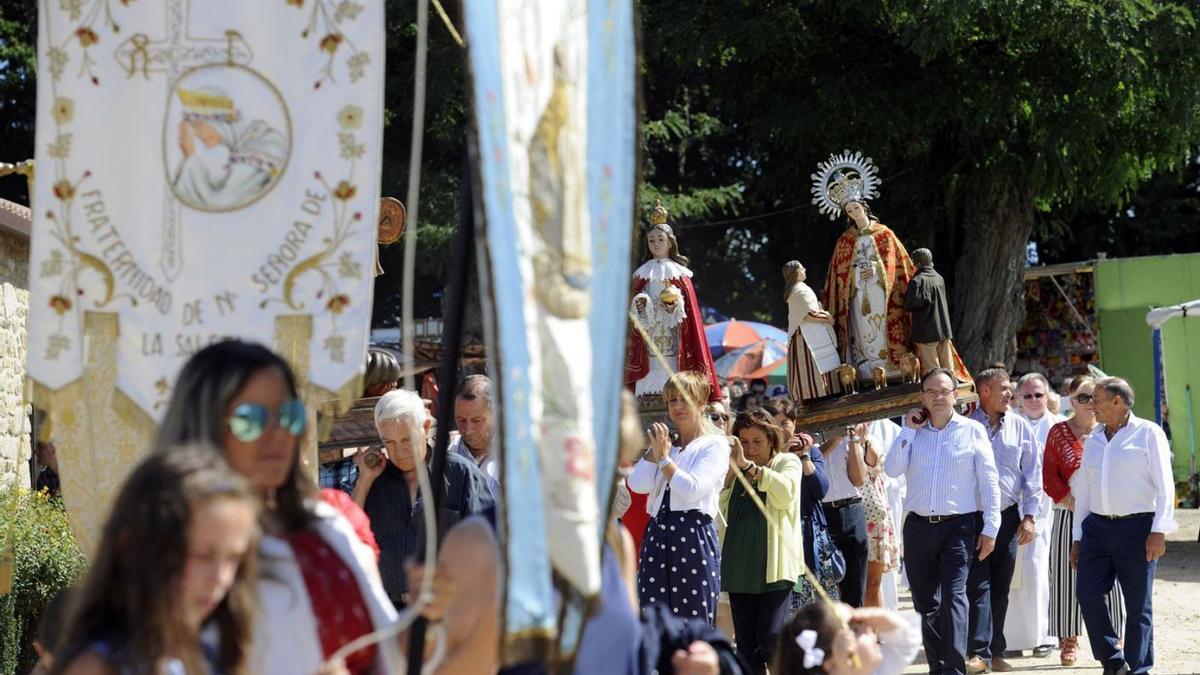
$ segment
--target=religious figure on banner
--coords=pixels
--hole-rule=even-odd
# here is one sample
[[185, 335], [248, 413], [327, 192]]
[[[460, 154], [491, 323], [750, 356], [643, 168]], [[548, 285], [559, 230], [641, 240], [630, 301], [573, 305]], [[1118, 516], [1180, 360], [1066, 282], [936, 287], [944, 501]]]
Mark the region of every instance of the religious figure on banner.
[[[710, 401], [720, 400], [720, 387], [716, 377], [692, 281], [692, 271], [687, 267], [688, 259], [680, 254], [677, 240], [672, 227], [668, 222], [668, 213], [660, 201], [651, 213], [650, 226], [645, 239], [650, 258], [634, 272], [631, 317], [638, 319], [629, 332], [625, 369], [625, 383], [638, 397], [659, 395], [673, 371], [691, 370], [708, 378], [711, 388]], [[639, 322], [655, 346], [654, 350], [649, 348], [645, 338], [637, 328]], [[662, 361], [654, 354], [655, 350], [661, 353]]]
[[[288, 137], [277, 128], [279, 122], [258, 118], [248, 121], [233, 99], [220, 87], [206, 86], [190, 89], [180, 85], [173, 90], [179, 104], [168, 109], [178, 115], [177, 132], [180, 157], [170, 178], [175, 196], [186, 205], [201, 211], [224, 211], [240, 209], [256, 201], [274, 185], [286, 164], [290, 150]], [[266, 100], [273, 104], [270, 91]]]
[[785, 283], [784, 298], [788, 306], [788, 360], [787, 364], [789, 397], [798, 404], [836, 392], [835, 383], [830, 374], [841, 364], [832, 315], [821, 307], [815, 292], [806, 283], [806, 270], [800, 262], [793, 260], [784, 265], [783, 272]]
[[867, 201], [877, 195], [877, 170], [870, 159], [846, 151], [822, 163], [813, 178], [813, 202], [833, 219], [844, 213], [848, 220], [847, 228], [838, 239], [826, 277], [824, 292], [825, 306], [833, 317], [835, 330], [846, 362], [856, 368], [859, 379], [871, 379], [873, 368], [884, 367], [889, 374], [898, 373], [901, 360], [909, 351], [911, 327], [910, 318], [904, 307], [904, 295], [915, 268], [903, 244], [893, 232], [872, 215]]
[[559, 318], [578, 319], [586, 317], [590, 310], [589, 290], [592, 274], [591, 252], [584, 177], [570, 169], [584, 163], [581, 133], [571, 122], [570, 92], [572, 86], [567, 77], [561, 50], [555, 50], [554, 87], [530, 142], [529, 152], [530, 202], [533, 224], [543, 246], [534, 256], [535, 294], [551, 313]]

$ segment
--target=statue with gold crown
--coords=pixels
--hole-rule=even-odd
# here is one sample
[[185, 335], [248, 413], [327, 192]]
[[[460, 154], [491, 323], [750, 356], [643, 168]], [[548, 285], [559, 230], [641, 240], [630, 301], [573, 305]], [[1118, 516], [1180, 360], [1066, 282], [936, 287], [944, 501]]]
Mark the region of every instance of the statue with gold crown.
[[871, 213], [868, 201], [878, 194], [877, 170], [871, 159], [847, 150], [822, 163], [813, 177], [813, 203], [833, 220], [844, 214], [847, 227], [837, 241], [824, 284], [824, 305], [832, 316], [844, 362], [855, 367], [860, 380], [872, 379], [872, 370], [882, 366], [890, 373], [899, 371], [900, 359], [908, 353], [911, 331], [910, 315], [904, 310], [904, 295], [915, 270], [907, 251], [897, 236]]
[[[630, 328], [625, 365], [625, 384], [640, 398], [660, 395], [672, 372], [690, 370], [705, 376], [711, 385], [710, 401], [720, 400], [720, 390], [704, 330], [687, 258], [681, 255], [674, 230], [668, 222], [668, 212], [659, 202], [650, 214], [650, 225], [644, 237], [649, 258], [633, 273], [631, 317], [637, 320]], [[653, 342], [654, 350], [647, 346], [646, 336]], [[645, 337], [637, 328], [638, 323], [644, 329]], [[662, 355], [661, 361], [655, 354], [655, 350]]]
[[[844, 214], [847, 227], [837, 241], [824, 284], [824, 306], [833, 317], [835, 330], [845, 363], [855, 366], [859, 380], [872, 380], [875, 369], [882, 367], [890, 377], [900, 374], [901, 362], [909, 358], [911, 338], [911, 315], [905, 310], [905, 294], [916, 269], [905, 247], [895, 233], [872, 214], [868, 201], [878, 195], [877, 169], [870, 158], [846, 150], [820, 164], [812, 179], [813, 203], [833, 221]], [[955, 353], [955, 375], [961, 381], [972, 381], [968, 372]]]

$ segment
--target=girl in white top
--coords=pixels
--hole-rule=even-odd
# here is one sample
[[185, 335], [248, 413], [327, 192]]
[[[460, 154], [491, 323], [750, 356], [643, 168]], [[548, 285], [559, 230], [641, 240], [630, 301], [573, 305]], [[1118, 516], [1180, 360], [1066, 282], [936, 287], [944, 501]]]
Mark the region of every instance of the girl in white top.
[[663, 390], [671, 421], [679, 431], [679, 446], [672, 446], [668, 426], [656, 422], [649, 431], [651, 442], [650, 455], [636, 464], [628, 480], [630, 491], [649, 495], [646, 512], [652, 515], [641, 548], [638, 575], [638, 592], [641, 606], [664, 602], [676, 616], [714, 623], [720, 586], [720, 546], [714, 521], [718, 511], [719, 495], [729, 463], [730, 449], [728, 440], [702, 412], [710, 393], [708, 381], [690, 370], [672, 375]]

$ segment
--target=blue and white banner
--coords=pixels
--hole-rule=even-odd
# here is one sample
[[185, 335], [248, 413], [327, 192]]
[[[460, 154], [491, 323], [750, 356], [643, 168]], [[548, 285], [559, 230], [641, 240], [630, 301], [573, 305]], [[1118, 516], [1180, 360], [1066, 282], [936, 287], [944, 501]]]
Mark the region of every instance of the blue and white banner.
[[[584, 604], [599, 591], [601, 542], [616, 461], [636, 173], [636, 64], [632, 0], [499, 1], [466, 3], [464, 19], [471, 71], [481, 184], [481, 239], [488, 275], [483, 284], [494, 374], [499, 385], [506, 586], [504, 612], [506, 661], [572, 654], [578, 642]], [[567, 619], [558, 626], [560, 607]]]

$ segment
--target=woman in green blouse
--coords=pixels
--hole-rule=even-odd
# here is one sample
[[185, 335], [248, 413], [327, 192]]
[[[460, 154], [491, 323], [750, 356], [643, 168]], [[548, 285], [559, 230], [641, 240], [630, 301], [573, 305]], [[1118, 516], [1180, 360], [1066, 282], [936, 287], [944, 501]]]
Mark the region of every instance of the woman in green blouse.
[[800, 493], [803, 471], [801, 462], [793, 453], [783, 452], [783, 433], [766, 411], [759, 409], [738, 415], [733, 430], [731, 461], [755, 489], [771, 518], [768, 523], [731, 469], [721, 496], [721, 507], [727, 523], [722, 544], [721, 588], [729, 595], [738, 651], [758, 673], [765, 673], [779, 632], [787, 618], [791, 590], [802, 569], [803, 557]]

